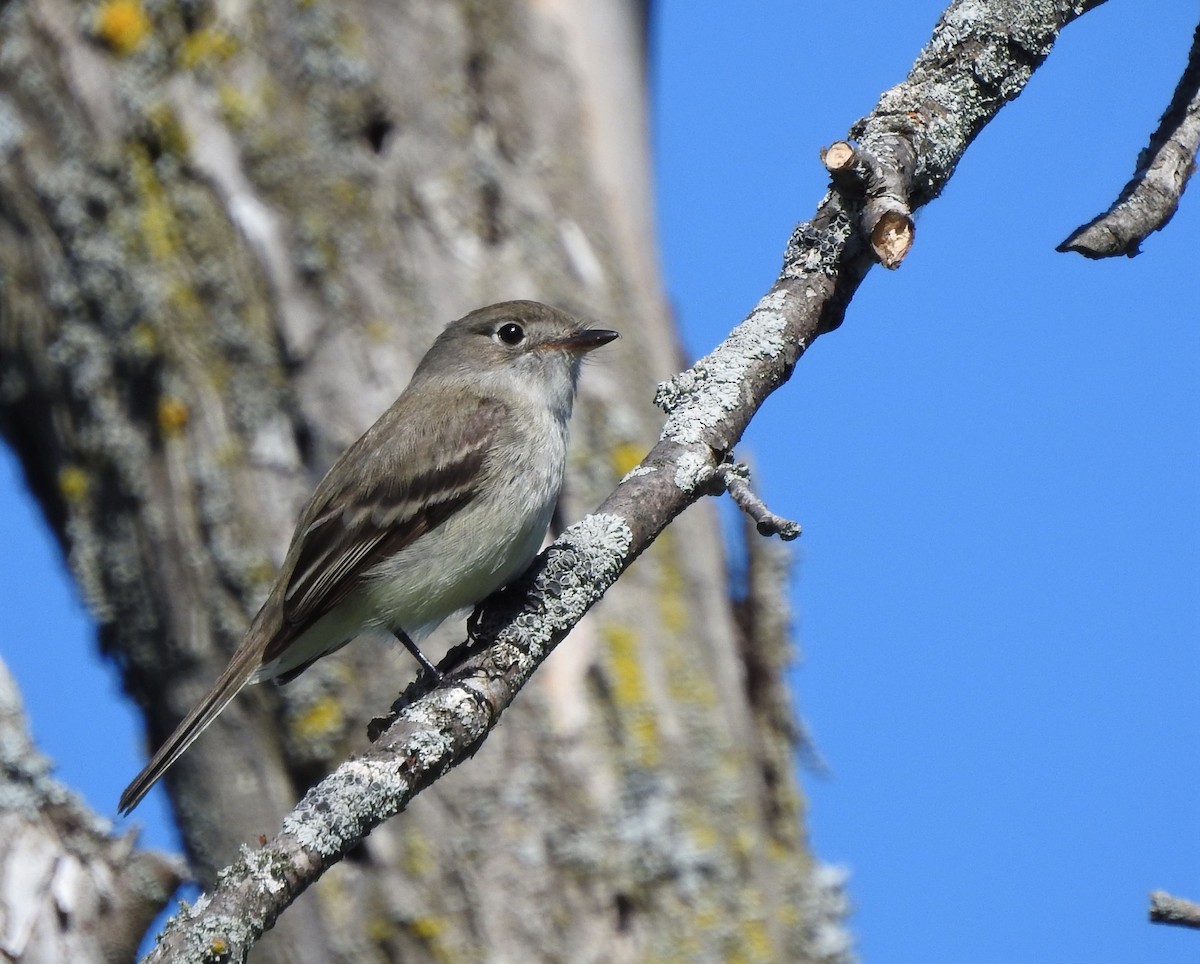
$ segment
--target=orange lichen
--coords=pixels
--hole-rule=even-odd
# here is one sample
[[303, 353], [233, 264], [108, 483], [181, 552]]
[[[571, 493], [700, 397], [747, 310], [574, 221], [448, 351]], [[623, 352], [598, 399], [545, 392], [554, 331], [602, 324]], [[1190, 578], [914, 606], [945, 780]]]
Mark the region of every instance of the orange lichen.
[[130, 54], [139, 46], [151, 29], [151, 22], [139, 0], [107, 0], [97, 8], [94, 24], [95, 35], [116, 54], [123, 56]]

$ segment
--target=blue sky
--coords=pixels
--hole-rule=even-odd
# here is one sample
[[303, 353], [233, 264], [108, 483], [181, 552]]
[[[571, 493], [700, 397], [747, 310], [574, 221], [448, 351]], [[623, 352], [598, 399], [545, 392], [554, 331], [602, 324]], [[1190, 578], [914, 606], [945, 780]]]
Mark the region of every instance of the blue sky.
[[[1071, 26], [1023, 96], [979, 136], [942, 197], [919, 214], [916, 246], [899, 272], [873, 271], [838, 331], [820, 340], [755, 421], [747, 441], [771, 507], [805, 525], [795, 549], [795, 631], [804, 656], [794, 675], [798, 703], [830, 775], [804, 775], [815, 852], [852, 870], [853, 931], [868, 962], [1194, 962], [1200, 955], [1196, 934], [1145, 924], [1146, 892], [1159, 887], [1200, 900], [1200, 835], [1194, 830], [1200, 771], [1193, 748], [1200, 733], [1200, 283], [1196, 281], [1200, 207], [1195, 184], [1168, 230], [1151, 237], [1138, 259], [1099, 263], [1054, 253], [1054, 246], [1113, 199], [1165, 105], [1184, 61], [1197, 11], [1194, 2], [1162, 0], [1151, 21], [1145, 5], [1115, 0]], [[812, 213], [825, 187], [817, 149], [837, 138], [906, 72], [943, 5], [939, 2], [820, 4], [667, 0], [656, 17], [654, 68], [658, 210], [667, 285], [692, 352], [704, 353], [751, 308], [774, 277], [791, 227]], [[6, 451], [0, 454], [0, 603], [7, 620], [1, 651], [22, 685], [39, 742], [95, 807], [107, 813], [139, 761], [140, 732], [109, 671], [95, 661], [89, 623]], [[159, 794], [138, 809], [150, 844], [171, 843]]]

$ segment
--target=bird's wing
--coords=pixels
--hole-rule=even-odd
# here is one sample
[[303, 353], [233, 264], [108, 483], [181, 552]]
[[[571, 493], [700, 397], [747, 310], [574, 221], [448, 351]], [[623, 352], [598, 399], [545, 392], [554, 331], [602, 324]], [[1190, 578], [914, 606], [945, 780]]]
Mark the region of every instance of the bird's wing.
[[[325, 494], [320, 489], [306, 515], [311, 520], [298, 534], [289, 556], [294, 560], [284, 593], [282, 616], [284, 631], [276, 634], [263, 653], [262, 664], [269, 664], [301, 633], [338, 604], [355, 588], [362, 576], [380, 562], [403, 549], [465, 507], [477, 495], [479, 477], [506, 411], [503, 405], [495, 400], [480, 399], [473, 409], [429, 427], [438, 436], [432, 448], [443, 456], [421, 471], [405, 465], [368, 488], [339, 487]], [[378, 447], [365, 438], [345, 454], [344, 459], [377, 458]], [[413, 415], [429, 419], [428, 412]]]

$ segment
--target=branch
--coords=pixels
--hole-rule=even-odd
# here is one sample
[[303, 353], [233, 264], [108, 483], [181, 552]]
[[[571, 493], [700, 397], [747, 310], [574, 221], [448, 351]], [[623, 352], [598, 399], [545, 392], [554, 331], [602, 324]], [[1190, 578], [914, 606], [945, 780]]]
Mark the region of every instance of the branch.
[[[239, 861], [222, 873], [214, 891], [171, 921], [147, 961], [244, 960], [249, 947], [295, 898], [380, 823], [403, 809], [418, 792], [474, 753], [533, 671], [623, 572], [681, 511], [715, 488], [720, 467], [765, 399], [788, 380], [798, 359], [818, 336], [839, 326], [847, 304], [875, 259], [857, 231], [867, 202], [860, 194], [835, 183], [811, 220], [799, 224], [787, 246], [781, 275], [746, 319], [707, 356], [660, 387], [655, 400], [668, 415], [658, 443], [594, 513], [567, 530], [536, 562], [520, 583], [486, 602], [472, 656], [452, 672], [450, 682], [408, 702], [368, 754], [344, 764], [305, 795], [275, 837], [256, 850], [244, 848]], [[877, 158], [888, 139], [901, 139], [915, 160], [906, 200], [912, 211], [937, 196], [972, 139], [998, 111], [1019, 94], [1065, 25], [1100, 2], [1030, 3], [1019, 0], [958, 0], [946, 11], [906, 80], [885, 94], [874, 111], [856, 124], [852, 136]]]
[[1149, 914], [1150, 922], [1200, 929], [1200, 905], [1184, 899], [1174, 897], [1162, 891], [1155, 891], [1150, 894], [1151, 904]]
[[1073, 251], [1092, 259], [1124, 255], [1132, 258], [1140, 253], [1140, 244], [1152, 233], [1165, 227], [1175, 213], [1188, 181], [1195, 169], [1197, 150], [1200, 145], [1200, 28], [1198, 24], [1186, 66], [1170, 103], [1148, 145], [1139, 155], [1135, 172], [1109, 210], [1079, 228], [1055, 249], [1059, 252]]
[[773, 513], [761, 498], [754, 493], [749, 484], [749, 468], [744, 464], [727, 459], [713, 472], [720, 490], [727, 491], [736, 504], [755, 522], [758, 533], [764, 536], [778, 535], [783, 541], [792, 541], [801, 534], [801, 525]]

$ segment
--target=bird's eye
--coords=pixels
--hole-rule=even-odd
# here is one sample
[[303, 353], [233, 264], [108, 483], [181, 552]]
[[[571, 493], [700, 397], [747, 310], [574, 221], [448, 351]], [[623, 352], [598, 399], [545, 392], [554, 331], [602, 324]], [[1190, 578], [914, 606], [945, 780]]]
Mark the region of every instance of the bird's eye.
[[499, 327], [496, 332], [496, 338], [505, 345], [514, 346], [520, 344], [525, 338], [525, 332], [522, 326], [518, 324], [510, 322]]

